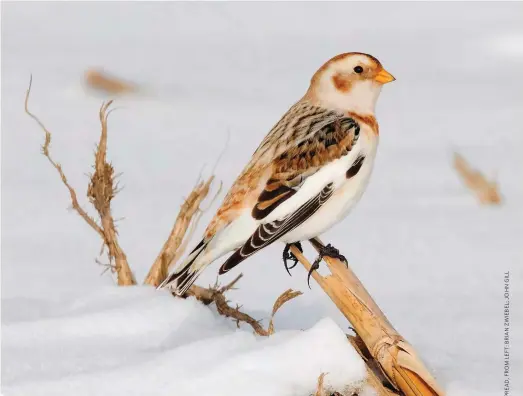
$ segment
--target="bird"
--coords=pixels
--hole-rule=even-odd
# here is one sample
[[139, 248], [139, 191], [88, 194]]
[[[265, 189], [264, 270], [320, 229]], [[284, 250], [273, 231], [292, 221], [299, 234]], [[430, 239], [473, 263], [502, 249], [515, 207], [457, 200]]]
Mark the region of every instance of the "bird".
[[157, 288], [166, 289], [182, 297], [197, 278], [212, 262], [232, 252], [219, 269], [219, 274], [224, 274], [252, 255], [276, 241], [285, 243], [283, 259], [296, 259], [288, 250], [294, 245], [301, 249], [300, 241], [315, 240], [320, 249], [320, 257], [314, 261], [315, 270], [323, 255], [345, 259], [335, 247], [321, 245], [315, 238], [342, 220], [360, 199], [367, 186], [371, 174], [379, 140], [379, 127], [375, 117], [375, 107], [383, 85], [396, 80], [376, 58], [366, 53], [348, 52], [335, 56], [322, 65], [312, 76], [309, 87], [303, 97], [291, 106], [265, 137], [231, 187], [213, 218], [208, 225], [201, 240], [185, 259]]

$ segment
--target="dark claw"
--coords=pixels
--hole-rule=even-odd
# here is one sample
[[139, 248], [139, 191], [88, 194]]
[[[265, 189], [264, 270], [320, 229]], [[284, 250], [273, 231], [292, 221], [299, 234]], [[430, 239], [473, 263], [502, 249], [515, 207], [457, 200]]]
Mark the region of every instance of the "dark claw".
[[[294, 268], [296, 265], [298, 260], [296, 258], [289, 250], [291, 245], [286, 245], [284, 249], [283, 254], [282, 256], [285, 268], [289, 275], [290, 276], [292, 276], [290, 272], [290, 269]], [[288, 264], [288, 260], [290, 260], [294, 262], [294, 264], [293, 265], [289, 267]]]
[[[293, 269], [297, 264], [297, 260], [296, 260], [292, 257], [286, 257], [288, 258], [284, 259], [284, 265], [286, 270], [290, 277], [291, 276], [290, 269]], [[293, 262], [294, 263], [290, 266], [288, 266], [288, 261], [286, 260], [292, 260]]]
[[[290, 247], [293, 245], [297, 247], [300, 251], [301, 252], [303, 252], [303, 250], [300, 242], [297, 242], [293, 244], [287, 244], [284, 249], [283, 254], [283, 260], [285, 268], [289, 275], [292, 276], [289, 269], [293, 269], [297, 264], [298, 260], [295, 255], [291, 252], [290, 251]], [[293, 261], [293, 265], [289, 267], [288, 264], [288, 260], [289, 260]]]
[[310, 282], [310, 278], [312, 274], [315, 270], [319, 269], [319, 264], [322, 258], [320, 255], [313, 263], [308, 273], [307, 280], [308, 285], [309, 289], [311, 289]]

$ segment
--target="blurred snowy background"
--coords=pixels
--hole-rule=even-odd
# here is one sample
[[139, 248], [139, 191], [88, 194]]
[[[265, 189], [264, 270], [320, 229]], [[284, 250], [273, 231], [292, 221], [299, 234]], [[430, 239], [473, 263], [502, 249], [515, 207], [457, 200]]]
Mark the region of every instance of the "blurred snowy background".
[[[39, 153], [44, 134], [23, 112], [24, 92], [33, 73], [32, 109], [53, 133], [52, 151], [86, 204], [84, 194], [99, 132], [98, 109], [105, 97], [84, 91], [82, 80], [85, 69], [96, 66], [144, 86], [146, 95], [118, 99], [109, 121], [109, 155], [125, 187], [113, 202], [115, 217], [126, 217], [119, 225], [120, 241], [139, 280], [144, 277], [169, 232], [184, 196], [191, 190], [203, 166], [207, 175], [226, 145], [226, 150], [215, 172], [227, 189], [268, 130], [307, 88], [310, 77], [330, 57], [349, 50], [371, 53], [398, 79], [384, 88], [376, 109], [382, 136], [376, 166], [368, 191], [350, 217], [322, 238], [341, 248], [353, 268], [399, 331], [412, 343], [450, 395], [501, 395], [503, 387], [503, 274], [511, 273], [511, 396], [523, 395], [523, 269], [523, 135], [521, 119], [523, 100], [523, 3], [172, 3], [116, 2], [2, 3], [2, 388], [4, 395], [165, 395], [221, 394], [305, 395], [313, 391], [318, 373], [328, 371], [327, 381], [336, 386], [361, 380], [364, 370], [342, 337], [348, 325], [316, 284], [307, 290], [305, 269], [297, 266], [289, 278], [280, 260], [282, 245], [272, 245], [224, 277], [223, 283], [243, 271], [244, 277], [229, 297], [256, 318], [267, 318], [275, 298], [290, 286], [305, 293], [287, 305], [276, 316], [277, 337], [258, 341], [248, 327], [236, 332], [235, 325], [193, 302], [178, 301], [147, 288], [115, 289], [112, 278], [94, 262], [101, 242], [74, 212], [68, 211], [69, 198], [55, 171]], [[489, 177], [497, 177], [505, 200], [503, 207], [482, 207], [462, 185], [450, 163], [456, 149]], [[219, 263], [215, 263], [197, 282], [203, 286], [214, 282]]]

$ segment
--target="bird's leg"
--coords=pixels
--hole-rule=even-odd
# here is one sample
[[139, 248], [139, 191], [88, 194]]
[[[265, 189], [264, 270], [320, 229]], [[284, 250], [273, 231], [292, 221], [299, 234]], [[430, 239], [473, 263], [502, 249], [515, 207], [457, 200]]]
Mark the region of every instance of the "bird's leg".
[[310, 289], [310, 277], [315, 270], [319, 269], [319, 263], [325, 256], [340, 260], [344, 262], [348, 267], [348, 263], [345, 257], [339, 253], [339, 250], [334, 247], [330, 244], [325, 246], [315, 238], [314, 238], [309, 241], [319, 250], [319, 255], [312, 264], [308, 274], [307, 282]]
[[[293, 246], [297, 247], [299, 251], [303, 253], [303, 250], [300, 242], [294, 242], [296, 243], [288, 244], [286, 245], [283, 251], [283, 260], [285, 268], [290, 276], [291, 276], [290, 269], [294, 268], [297, 265], [298, 261], [297, 257], [291, 252], [290, 251], [291, 246]], [[287, 263], [288, 261], [289, 260], [293, 261], [293, 265], [289, 267]]]

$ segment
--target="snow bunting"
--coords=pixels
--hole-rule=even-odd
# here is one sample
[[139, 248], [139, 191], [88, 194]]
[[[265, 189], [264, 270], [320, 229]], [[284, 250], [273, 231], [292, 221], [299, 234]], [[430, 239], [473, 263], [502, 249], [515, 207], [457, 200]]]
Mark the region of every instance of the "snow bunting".
[[[375, 57], [361, 53], [343, 53], [329, 60], [314, 74], [306, 94], [284, 114], [263, 140], [250, 161], [235, 181], [205, 232], [203, 238], [186, 259], [158, 288], [169, 288], [179, 295], [183, 295], [205, 268], [221, 256], [234, 251], [221, 267], [219, 273], [225, 273], [253, 254], [277, 240], [287, 244], [283, 259], [291, 257], [288, 253], [289, 245], [318, 236], [344, 218], [362, 195], [368, 182], [377, 148], [379, 131], [374, 114], [376, 102], [383, 84], [396, 80]], [[328, 246], [319, 254], [340, 257], [335, 248]]]

